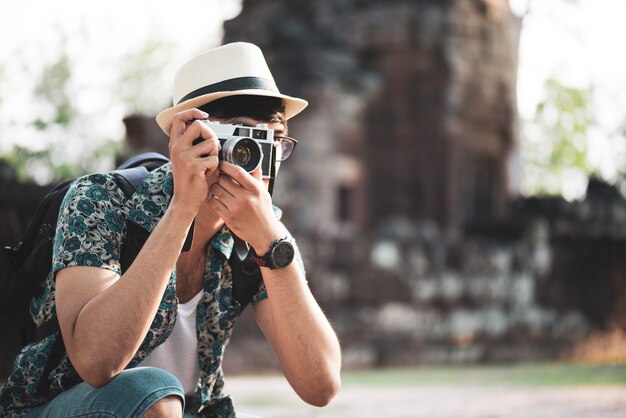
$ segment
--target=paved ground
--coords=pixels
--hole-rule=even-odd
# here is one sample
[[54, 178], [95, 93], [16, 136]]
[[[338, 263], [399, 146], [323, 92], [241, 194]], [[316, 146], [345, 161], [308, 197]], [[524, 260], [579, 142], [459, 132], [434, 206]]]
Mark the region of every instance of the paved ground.
[[359, 418], [381, 417], [400, 418], [594, 418], [626, 418], [626, 386], [527, 387], [519, 386], [502, 387], [429, 386], [386, 385], [382, 387], [352, 383], [346, 384], [332, 403], [326, 409], [307, 406], [294, 393], [282, 377], [229, 377], [226, 390], [233, 396], [238, 411], [258, 415], [264, 418], [302, 418], [306, 417]]

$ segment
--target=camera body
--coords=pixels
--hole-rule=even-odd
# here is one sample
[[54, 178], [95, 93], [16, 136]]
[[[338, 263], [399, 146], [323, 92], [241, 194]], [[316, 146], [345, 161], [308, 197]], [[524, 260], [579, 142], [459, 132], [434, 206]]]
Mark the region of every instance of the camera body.
[[[269, 128], [267, 124], [258, 124], [254, 127], [240, 125], [226, 124], [207, 120], [201, 120], [214, 132], [218, 139], [221, 146], [221, 150], [218, 154], [220, 159], [242, 167], [248, 172], [254, 172], [260, 165], [263, 179], [272, 179], [275, 169], [276, 155], [274, 151], [274, 131]], [[202, 138], [199, 138], [193, 142], [196, 143]]]

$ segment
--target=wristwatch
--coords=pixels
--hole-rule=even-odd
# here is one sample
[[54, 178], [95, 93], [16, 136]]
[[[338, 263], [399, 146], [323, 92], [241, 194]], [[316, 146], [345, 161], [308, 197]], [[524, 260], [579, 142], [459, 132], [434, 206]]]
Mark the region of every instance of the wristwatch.
[[270, 246], [268, 252], [261, 256], [258, 256], [252, 248], [252, 254], [257, 265], [261, 267], [267, 267], [271, 269], [281, 269], [286, 267], [293, 261], [295, 253], [294, 246], [285, 238], [274, 241]]

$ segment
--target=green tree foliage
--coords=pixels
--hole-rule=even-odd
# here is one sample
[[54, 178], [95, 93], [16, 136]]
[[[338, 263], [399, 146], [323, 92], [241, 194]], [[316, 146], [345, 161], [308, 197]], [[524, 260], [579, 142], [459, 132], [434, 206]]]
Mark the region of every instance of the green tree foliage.
[[113, 160], [120, 146], [118, 141], [110, 139], [105, 141], [94, 150], [90, 152], [89, 158], [82, 159], [75, 162], [69, 162], [56, 158], [59, 152], [53, 145], [40, 150], [34, 150], [30, 148], [21, 146], [15, 146], [8, 152], [0, 156], [0, 160], [6, 163], [14, 169], [16, 179], [20, 182], [30, 182], [34, 180], [40, 183], [54, 183], [64, 179], [77, 177], [86, 173], [93, 171], [98, 161], [107, 160]]
[[[151, 39], [138, 51], [123, 57], [122, 66], [124, 70], [119, 86], [119, 95], [127, 106], [127, 114], [152, 114], [165, 107], [169, 104], [169, 89], [163, 89], [164, 84], [170, 86], [168, 81], [163, 79], [165, 74], [164, 70], [174, 49], [174, 44], [155, 39]], [[166, 91], [162, 104], [159, 97], [155, 97], [155, 92]]]
[[91, 132], [85, 128], [87, 116], [78, 110], [74, 104], [73, 99], [76, 95], [76, 88], [73, 84], [72, 71], [73, 63], [65, 48], [62, 48], [58, 58], [45, 66], [33, 84], [31, 113], [36, 116], [30, 121], [30, 127], [23, 126], [20, 134], [29, 137], [37, 146], [24, 146], [18, 145], [0, 155], [0, 159], [12, 166], [18, 181], [26, 182], [35, 180], [40, 183], [54, 182], [67, 178], [79, 176], [102, 166], [102, 162], [107, 160], [112, 161], [119, 148], [119, 141], [101, 138], [90, 138]]
[[57, 61], [44, 68], [41, 78], [35, 88], [35, 97], [51, 106], [53, 110], [51, 117], [46, 120], [40, 117], [36, 118], [32, 123], [40, 130], [45, 130], [50, 124], [56, 124], [67, 128], [77, 114], [77, 112], [72, 103], [70, 90], [71, 70], [71, 64], [69, 56], [64, 50]]
[[[597, 174], [597, 170], [588, 162], [588, 132], [594, 121], [590, 105], [592, 89], [582, 89], [566, 86], [554, 79], [548, 79], [545, 84], [545, 99], [537, 105], [533, 120], [525, 122], [522, 146], [522, 153], [524, 176], [524, 191], [529, 194], [558, 194], [573, 198], [577, 191], [567, 189], [567, 182], [584, 182], [588, 176]], [[578, 186], [584, 187], [584, 183]]]
[[[6, 162], [15, 170], [16, 178], [20, 181], [54, 182], [66, 178], [75, 177], [89, 172], [112, 168], [112, 162], [123, 146], [121, 141], [99, 137], [94, 126], [101, 122], [99, 115], [87, 113], [76, 105], [76, 98], [83, 92], [78, 90], [73, 71], [77, 64], [65, 47], [67, 36], [61, 34], [62, 47], [58, 57], [46, 66], [33, 82], [31, 111], [34, 116], [29, 127], [22, 127], [21, 134], [27, 135], [36, 146], [16, 146], [0, 155], [0, 159]], [[108, 100], [112, 103], [120, 101], [126, 105], [126, 114], [138, 113], [151, 114], [169, 104], [169, 85], [164, 79], [166, 66], [174, 48], [173, 44], [154, 39], [146, 42], [137, 52], [126, 54], [117, 65], [122, 69], [119, 82], [112, 86]], [[0, 96], [2, 92], [2, 70], [0, 66]]]

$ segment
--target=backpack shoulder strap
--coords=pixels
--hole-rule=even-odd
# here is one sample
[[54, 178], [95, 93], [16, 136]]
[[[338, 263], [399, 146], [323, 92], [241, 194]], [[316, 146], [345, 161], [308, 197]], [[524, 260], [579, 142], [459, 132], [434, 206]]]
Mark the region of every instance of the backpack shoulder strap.
[[141, 166], [135, 167], [118, 170], [116, 170], [111, 173], [114, 177], [116, 182], [125, 195], [126, 199], [130, 199], [137, 189], [145, 179], [149, 173], [146, 167]]
[[[112, 172], [118, 185], [122, 190], [127, 199], [130, 199], [151, 171], [168, 162], [170, 160], [161, 154], [153, 152], [147, 152], [136, 156], [130, 159]], [[127, 236], [122, 248], [120, 261], [123, 273], [130, 266], [140, 251], [150, 234], [149, 232], [131, 222], [127, 222]], [[192, 224], [184, 244], [182, 251], [188, 251], [192, 245], [194, 225]]]
[[142, 166], [146, 167], [149, 172], [161, 165], [170, 161], [168, 158], [161, 154], [156, 152], [146, 152], [134, 156], [130, 158], [118, 166], [116, 170], [122, 170], [124, 169]]
[[169, 159], [160, 153], [152, 152], [146, 152], [132, 157], [122, 164], [115, 170], [111, 173], [115, 178], [118, 185], [124, 193], [127, 199], [131, 197], [147, 176], [149, 172], [170, 161]]

